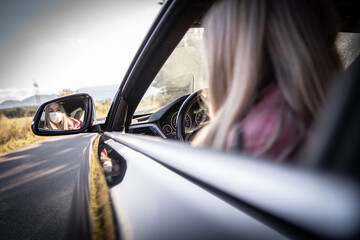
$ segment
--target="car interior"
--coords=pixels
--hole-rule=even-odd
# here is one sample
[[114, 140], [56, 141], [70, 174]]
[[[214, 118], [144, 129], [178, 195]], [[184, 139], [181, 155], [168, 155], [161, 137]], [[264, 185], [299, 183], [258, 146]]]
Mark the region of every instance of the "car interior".
[[[202, 14], [192, 23], [188, 23], [189, 29], [182, 26], [181, 30], [186, 33], [180, 38], [180, 33], [172, 33], [181, 40], [177, 43], [170, 40], [167, 44], [175, 46], [169, 57], [159, 56], [165, 64], [153, 68], [160, 68], [158, 73], [152, 78], [144, 78], [140, 86], [140, 91], [127, 94], [126, 90], [131, 88], [131, 81], [127, 81], [119, 88], [123, 88], [124, 96], [130, 95], [126, 104], [128, 114], [125, 120], [126, 131], [130, 133], [145, 135], [157, 136], [168, 139], [179, 139], [187, 142], [209, 121], [206, 100], [200, 92], [207, 87], [202, 75], [202, 62], [201, 56], [203, 28], [201, 26]], [[341, 25], [336, 45], [346, 74], [340, 76], [330, 95], [332, 110], [341, 108], [341, 112], [338, 117], [344, 119], [354, 119], [343, 112], [345, 108], [340, 105], [342, 98], [351, 98], [351, 93], [345, 92], [355, 88], [350, 85], [356, 83], [356, 72], [359, 66], [360, 45], [360, 31], [359, 19], [356, 12], [360, 4], [353, 1], [335, 1], [340, 15]], [[333, 155], [329, 152], [327, 156], [305, 157], [306, 161], [319, 164], [324, 167], [325, 163], [319, 163]], [[331, 128], [329, 121], [337, 121], [335, 117], [326, 117], [314, 128]], [[334, 145], [340, 137], [331, 136], [321, 141], [313, 140], [324, 144], [332, 139]], [[330, 149], [329, 145], [320, 146], [316, 143], [316, 151]], [[321, 130], [329, 134], [340, 126], [333, 123], [332, 130]], [[136, 100], [141, 93], [147, 89], [139, 104]], [[315, 149], [309, 149], [307, 155], [314, 155]], [[324, 117], [335, 112], [330, 113], [323, 113]], [[333, 146], [334, 150], [341, 146]], [[343, 128], [340, 134], [345, 134]], [[318, 136], [325, 136], [319, 132]], [[150, 81], [150, 87], [146, 89]], [[351, 109], [357, 109], [355, 105]], [[156, 74], [152, 72], [149, 76]], [[314, 158], [318, 161], [310, 160]], [[349, 170], [353, 168], [348, 166]]]

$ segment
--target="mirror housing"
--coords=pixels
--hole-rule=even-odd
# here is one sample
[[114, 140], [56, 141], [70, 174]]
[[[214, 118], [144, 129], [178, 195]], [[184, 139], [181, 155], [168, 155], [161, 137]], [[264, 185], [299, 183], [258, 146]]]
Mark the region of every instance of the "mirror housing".
[[35, 135], [48, 136], [74, 134], [91, 131], [96, 121], [94, 104], [91, 96], [83, 93], [81, 94], [74, 94], [54, 99], [44, 103], [40, 106], [34, 116], [31, 126], [32, 131]]

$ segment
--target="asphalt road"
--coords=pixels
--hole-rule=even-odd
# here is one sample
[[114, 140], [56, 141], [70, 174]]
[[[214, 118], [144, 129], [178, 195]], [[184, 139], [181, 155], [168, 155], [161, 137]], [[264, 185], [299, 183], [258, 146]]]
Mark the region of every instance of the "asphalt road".
[[77, 180], [80, 163], [83, 158], [83, 150], [87, 145], [93, 134], [83, 134], [79, 135], [56, 137], [49, 137], [44, 140], [20, 149], [8, 153], [0, 158], [0, 239], [64, 239], [74, 186]]

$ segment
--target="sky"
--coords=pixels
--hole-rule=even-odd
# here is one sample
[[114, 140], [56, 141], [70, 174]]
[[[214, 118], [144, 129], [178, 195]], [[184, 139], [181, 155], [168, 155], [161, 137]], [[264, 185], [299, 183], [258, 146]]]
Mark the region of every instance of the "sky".
[[1, 0], [0, 5], [0, 103], [6, 100], [22, 100], [35, 94], [34, 82], [37, 83], [40, 94], [47, 94], [58, 93], [64, 88], [76, 89], [86, 87], [116, 84], [120, 83], [134, 55], [160, 8], [159, 0], [49, 0]]

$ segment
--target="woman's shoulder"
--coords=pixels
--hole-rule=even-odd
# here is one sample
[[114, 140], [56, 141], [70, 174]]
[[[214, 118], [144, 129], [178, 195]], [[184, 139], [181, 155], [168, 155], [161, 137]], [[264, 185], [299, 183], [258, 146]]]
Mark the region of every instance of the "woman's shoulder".
[[81, 121], [71, 117], [66, 118], [69, 120], [67, 120], [68, 122], [68, 130], [72, 130], [79, 129], [81, 127], [82, 123]]

